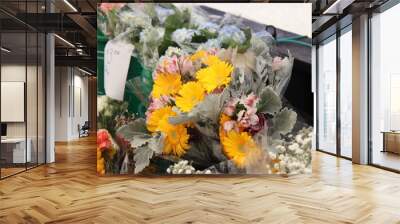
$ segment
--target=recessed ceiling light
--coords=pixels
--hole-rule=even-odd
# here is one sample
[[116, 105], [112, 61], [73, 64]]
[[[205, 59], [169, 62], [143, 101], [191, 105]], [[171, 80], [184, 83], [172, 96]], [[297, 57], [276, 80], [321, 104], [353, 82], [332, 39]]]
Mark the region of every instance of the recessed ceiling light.
[[56, 34], [53, 35], [68, 45], [74, 48], [75, 48], [75, 44], [74, 46], [73, 44], [62, 37]]
[[64, 0], [64, 3], [68, 5], [73, 11], [78, 12], [78, 11], [68, 0]]
[[90, 76], [93, 75], [91, 73], [85, 70], [78, 67], [78, 71], [79, 70], [84, 73]]
[[1, 47], [1, 49], [0, 47], [1, 51], [3, 51], [7, 53], [10, 53], [12, 51], [4, 47]]
[[327, 8], [322, 14], [342, 14], [344, 9], [353, 3], [356, 0], [337, 0]]

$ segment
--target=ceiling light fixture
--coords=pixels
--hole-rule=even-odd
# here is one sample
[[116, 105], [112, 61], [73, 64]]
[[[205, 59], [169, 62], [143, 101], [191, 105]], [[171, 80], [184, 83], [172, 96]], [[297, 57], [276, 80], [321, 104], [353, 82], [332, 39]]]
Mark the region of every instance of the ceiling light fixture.
[[329, 14], [342, 14], [344, 9], [346, 8], [354, 2], [356, 0], [337, 0], [325, 10], [324, 11], [322, 14], [326, 15]]
[[1, 47], [1, 49], [0, 47], [1, 51], [3, 51], [7, 53], [10, 53], [12, 51], [4, 47]]
[[84, 73], [90, 76], [93, 75], [91, 73], [85, 70], [78, 67], [78, 71], [79, 70]]
[[64, 0], [64, 3], [68, 5], [74, 12], [78, 12], [78, 11], [68, 0]]
[[60, 36], [56, 34], [53, 35], [65, 43], [73, 48], [75, 48], [75, 45], [65, 39]]

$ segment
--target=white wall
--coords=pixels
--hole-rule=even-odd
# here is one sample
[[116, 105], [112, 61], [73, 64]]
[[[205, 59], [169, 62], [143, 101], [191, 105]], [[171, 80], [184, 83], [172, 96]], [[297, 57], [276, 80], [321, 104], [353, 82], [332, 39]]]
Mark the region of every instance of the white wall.
[[[56, 126], [55, 141], [67, 141], [77, 139], [79, 136], [78, 129], [78, 125], [83, 125], [88, 119], [88, 78], [82, 75], [85, 75], [75, 68], [69, 67], [56, 67], [56, 76], [55, 107], [55, 124]], [[79, 104], [81, 107], [81, 114], [80, 111]]]
[[[271, 25], [281, 29], [301, 35], [311, 37], [312, 23], [311, 25], [312, 7], [312, 3], [250, 3], [252, 4], [244, 3], [195, 3], [198, 5], [202, 5], [235, 15], [241, 16], [247, 19], [255, 21], [259, 23]], [[175, 3], [176, 5], [185, 6], [190, 3]]]
[[[22, 108], [24, 114], [26, 109], [27, 120], [22, 122], [7, 122], [7, 137], [12, 138], [23, 138], [27, 136], [31, 143], [32, 157], [32, 161], [36, 163], [36, 159], [39, 158], [39, 164], [44, 162], [45, 139], [44, 137], [45, 133], [44, 108], [44, 86], [42, 68], [30, 65], [20, 64], [15, 63], [13, 64], [3, 64], [1, 67], [1, 81], [7, 82], [22, 82], [26, 83], [26, 107]], [[1, 110], [10, 110], [10, 108], [1, 108]], [[39, 153], [38, 157], [36, 153]]]

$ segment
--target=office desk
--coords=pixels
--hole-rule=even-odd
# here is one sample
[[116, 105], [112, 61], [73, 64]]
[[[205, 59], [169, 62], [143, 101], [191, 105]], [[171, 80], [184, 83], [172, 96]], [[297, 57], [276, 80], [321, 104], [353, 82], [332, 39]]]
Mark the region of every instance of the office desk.
[[20, 163], [31, 162], [31, 148], [32, 142], [30, 138], [28, 138], [26, 142], [28, 143], [26, 149], [26, 153], [25, 150], [25, 138], [8, 138], [4, 139], [1, 139], [1, 154], [2, 160], [5, 160], [5, 163], [12, 163], [16, 164]]
[[383, 134], [383, 152], [390, 152], [398, 154], [400, 154], [400, 131], [395, 131], [397, 132], [392, 131], [388, 131], [386, 132], [382, 132]]

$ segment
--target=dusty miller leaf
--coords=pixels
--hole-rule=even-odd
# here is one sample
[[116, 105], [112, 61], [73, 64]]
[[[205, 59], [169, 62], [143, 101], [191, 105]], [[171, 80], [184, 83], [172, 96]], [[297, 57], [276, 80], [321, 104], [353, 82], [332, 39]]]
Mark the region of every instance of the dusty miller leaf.
[[132, 141], [136, 135], [149, 135], [146, 125], [146, 123], [144, 119], [143, 118], [139, 118], [130, 123], [119, 128], [116, 133], [128, 141]]
[[177, 125], [187, 123], [195, 120], [195, 117], [191, 116], [190, 116], [186, 113], [181, 113], [173, 117], [169, 117], [168, 121], [169, 121], [170, 124]]
[[201, 124], [197, 123], [195, 125], [196, 127], [200, 132], [202, 134], [205, 136], [214, 138], [218, 138], [218, 135], [216, 131], [217, 129], [211, 123], [207, 122], [205, 124]]
[[134, 173], [137, 174], [139, 173], [146, 167], [150, 164], [150, 160], [152, 157], [154, 153], [154, 151], [148, 147], [146, 146], [142, 146], [144, 147], [140, 147], [135, 150], [134, 158], [135, 164], [135, 168]]
[[203, 120], [209, 120], [214, 123], [218, 123], [219, 117], [224, 103], [227, 99], [229, 95], [228, 91], [224, 90], [222, 93], [218, 94], [211, 94], [205, 97], [205, 99], [194, 108], [188, 115], [190, 117], [198, 117]]
[[278, 113], [277, 113], [273, 120], [273, 126], [272, 130], [273, 136], [279, 136], [277, 135], [282, 134], [284, 135], [290, 132], [293, 128], [296, 122], [297, 116], [297, 114], [293, 111], [287, 108], [285, 108]]
[[267, 113], [272, 115], [279, 111], [281, 109], [282, 105], [281, 99], [280, 98], [276, 92], [270, 87], [268, 85], [262, 92], [260, 98], [261, 98], [260, 101], [257, 106], [258, 111], [263, 113]]
[[163, 134], [159, 134], [161, 135], [154, 136], [149, 142], [148, 147], [154, 151], [156, 155], [157, 154], [161, 154], [163, 150], [164, 146], [165, 135]]
[[143, 134], [137, 134], [139, 135], [135, 135], [130, 142], [132, 148], [135, 148], [140, 147], [148, 143], [152, 140], [152, 136], [151, 135]]

